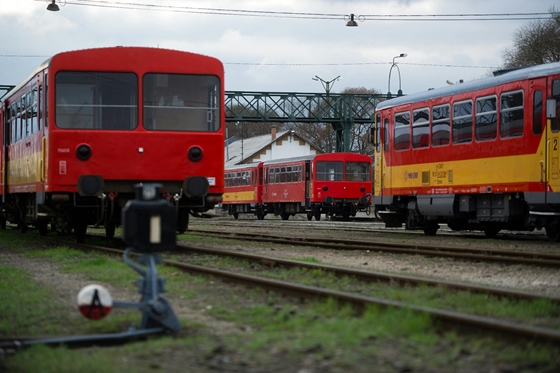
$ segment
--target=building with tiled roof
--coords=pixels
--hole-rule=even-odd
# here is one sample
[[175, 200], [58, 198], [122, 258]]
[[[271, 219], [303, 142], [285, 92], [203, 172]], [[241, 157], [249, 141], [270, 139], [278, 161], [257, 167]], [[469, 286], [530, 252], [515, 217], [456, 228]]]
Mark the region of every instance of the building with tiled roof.
[[270, 134], [232, 141], [230, 139], [226, 141], [225, 158], [225, 167], [256, 162], [295, 157], [319, 154], [323, 152], [310, 143], [293, 131], [284, 131], [276, 132], [276, 127], [273, 125]]

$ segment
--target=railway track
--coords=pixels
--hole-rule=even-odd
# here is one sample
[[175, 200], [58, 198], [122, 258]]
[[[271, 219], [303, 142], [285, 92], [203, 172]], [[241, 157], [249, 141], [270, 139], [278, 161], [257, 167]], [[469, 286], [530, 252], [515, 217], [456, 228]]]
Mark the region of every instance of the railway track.
[[[303, 285], [296, 283], [249, 275], [202, 266], [182, 263], [176, 260], [163, 260], [162, 263], [187, 272], [215, 276], [230, 282], [240, 283], [282, 293], [288, 295], [303, 298], [331, 298], [343, 303], [350, 303], [358, 309], [364, 309], [370, 305], [386, 307], [405, 308], [418, 312], [425, 313], [435, 320], [465, 326], [481, 328], [483, 330], [510, 334], [515, 336], [556, 343], [560, 343], [560, 331], [546, 328], [527, 325], [491, 317], [480, 316], [422, 306], [407, 304], [397, 301], [365, 296], [348, 292], [332, 290], [320, 287]], [[56, 240], [48, 238], [49, 242], [74, 246], [81, 249], [96, 250], [119, 255], [124, 254], [123, 250], [98, 246], [73, 244], [66, 241]], [[249, 258], [244, 253], [244, 259], [258, 260], [270, 264], [313, 267], [319, 268], [319, 265], [259, 257]], [[350, 276], [370, 276], [358, 271], [333, 268], [324, 270], [339, 270]], [[522, 294], [514, 295], [514, 291], [506, 291], [500, 296], [508, 296], [535, 299], [528, 294]], [[414, 280], [405, 276], [395, 276], [391, 275], [385, 279], [393, 278], [397, 281], [408, 282]], [[200, 249], [190, 246], [180, 245], [177, 249], [191, 251]], [[489, 288], [479, 287], [478, 291], [494, 292]], [[443, 283], [443, 287], [452, 285]]]
[[[412, 236], [425, 236], [424, 232], [417, 230], [406, 230], [403, 228], [386, 228], [384, 223], [377, 220], [365, 219], [359, 219], [347, 221], [339, 220], [324, 220], [320, 221], [294, 220], [285, 221], [277, 219], [270, 219], [260, 220], [239, 218], [238, 220], [226, 219], [205, 219], [202, 224], [198, 221], [193, 221], [191, 227], [195, 228], [198, 225], [206, 225], [237, 228], [274, 229], [282, 228], [283, 229], [306, 230], [336, 231], [366, 233], [386, 234], [395, 233], [404, 234]], [[550, 242], [543, 231], [524, 232], [512, 231], [502, 231], [493, 239], [509, 241], [513, 240], [517, 241], [521, 240]], [[454, 231], [450, 229], [445, 225], [441, 225], [437, 233], [436, 237], [461, 237], [478, 238], [482, 240], [488, 240], [484, 233], [479, 231]]]
[[462, 248], [408, 244], [336, 239], [330, 238], [289, 237], [272, 235], [245, 233], [238, 233], [202, 230], [190, 230], [189, 233], [222, 238], [258, 242], [265, 242], [281, 244], [319, 247], [328, 249], [372, 251], [436, 257], [440, 257], [512, 264], [535, 265], [543, 266], [560, 267], [560, 255], [530, 252], [484, 249]]

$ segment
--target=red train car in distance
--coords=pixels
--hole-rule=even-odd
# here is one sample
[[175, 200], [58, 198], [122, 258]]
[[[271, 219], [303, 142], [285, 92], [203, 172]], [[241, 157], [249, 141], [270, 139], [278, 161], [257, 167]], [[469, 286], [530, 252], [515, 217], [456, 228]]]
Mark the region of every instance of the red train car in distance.
[[112, 236], [116, 227], [121, 224], [121, 209], [129, 199], [134, 198], [134, 185], [140, 183], [160, 183], [163, 188], [163, 195], [177, 207], [178, 231], [187, 230], [189, 214], [194, 215], [208, 210], [221, 201], [223, 191], [224, 157], [223, 64], [215, 58], [182, 51], [135, 47], [115, 47], [74, 51], [58, 54], [47, 60], [26, 79], [4, 97], [0, 111], [0, 172], [0, 224], [5, 227], [7, 221], [18, 224], [24, 232], [29, 224], [37, 227], [42, 235], [46, 234], [49, 223], [61, 230], [73, 230], [77, 241], [82, 242], [88, 225], [105, 226], [107, 235]]
[[236, 219], [240, 213], [254, 214], [261, 220], [269, 213], [280, 216], [285, 220], [296, 214], [306, 214], [310, 221], [313, 217], [318, 221], [322, 213], [331, 216], [337, 215], [347, 219], [361, 210], [366, 210], [370, 207], [372, 190], [371, 167], [371, 158], [365, 155], [349, 153], [334, 153], [262, 162], [241, 167], [237, 166], [226, 170], [226, 181], [223, 206]]

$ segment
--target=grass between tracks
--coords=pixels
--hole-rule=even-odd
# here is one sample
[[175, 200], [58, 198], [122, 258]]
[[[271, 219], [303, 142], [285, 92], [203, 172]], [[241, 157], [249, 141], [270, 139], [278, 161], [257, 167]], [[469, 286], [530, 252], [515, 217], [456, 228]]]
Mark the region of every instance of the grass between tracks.
[[[361, 315], [333, 301], [301, 303], [298, 299], [285, 298], [259, 290], [229, 285], [212, 278], [188, 275], [160, 265], [158, 272], [167, 279], [168, 296], [184, 328], [176, 336], [151, 339], [118, 347], [78, 349], [34, 347], [0, 361], [0, 371], [17, 372], [35, 372], [39, 365], [42, 372], [204, 372], [217, 371], [240, 372], [398, 372], [431, 371], [436, 372], [509, 370], [518, 372], [550, 369], [560, 366], [559, 347], [520, 341], [514, 342], [481, 334], [446, 331], [426, 316], [405, 310], [370, 307]], [[23, 235], [13, 231], [0, 231], [0, 337], [14, 336], [75, 335], [125, 331], [131, 322], [139, 323], [138, 311], [116, 310], [100, 322], [89, 322], [60, 302], [61, 292], [53, 284], [36, 279], [28, 271], [3, 264], [3, 255], [11, 254], [39, 263], [54, 262], [63, 274], [119, 288], [132, 288], [131, 284], [138, 276], [117, 257], [82, 252], [64, 247], [46, 248], [33, 234]], [[304, 274], [287, 271], [289, 277], [312, 281], [329, 277], [319, 272]], [[417, 297], [427, 296], [423, 289]], [[191, 311], [200, 316], [191, 318]]]

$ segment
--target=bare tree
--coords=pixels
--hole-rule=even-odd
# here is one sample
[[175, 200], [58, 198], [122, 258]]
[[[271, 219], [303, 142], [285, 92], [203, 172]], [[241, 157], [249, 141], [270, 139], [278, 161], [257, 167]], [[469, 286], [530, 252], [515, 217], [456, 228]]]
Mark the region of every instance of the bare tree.
[[510, 49], [506, 49], [502, 54], [504, 62], [504, 68], [514, 68], [560, 61], [560, 14], [553, 6], [549, 11], [551, 15], [551, 19], [534, 21], [522, 27], [515, 32], [513, 42], [514, 46]]

